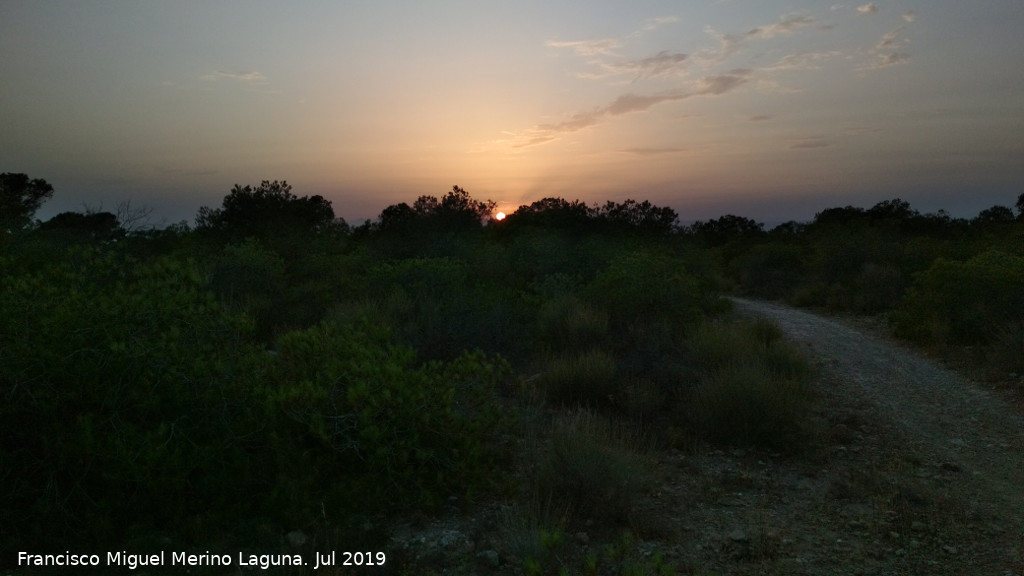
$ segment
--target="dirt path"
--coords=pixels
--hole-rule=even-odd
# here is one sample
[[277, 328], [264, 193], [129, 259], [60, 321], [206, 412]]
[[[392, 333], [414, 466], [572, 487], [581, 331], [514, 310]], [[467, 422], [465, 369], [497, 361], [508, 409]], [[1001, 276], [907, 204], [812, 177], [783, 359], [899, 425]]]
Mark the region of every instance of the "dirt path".
[[1003, 521], [1024, 539], [1024, 419], [1001, 402], [957, 375], [891, 343], [848, 327], [839, 322], [773, 303], [734, 299], [738, 313], [772, 318], [793, 339], [808, 346], [834, 376], [838, 393], [862, 397], [875, 407], [882, 419], [892, 422], [905, 443], [902, 448], [925, 461], [938, 461], [947, 469], [959, 472], [964, 497], [976, 510]]

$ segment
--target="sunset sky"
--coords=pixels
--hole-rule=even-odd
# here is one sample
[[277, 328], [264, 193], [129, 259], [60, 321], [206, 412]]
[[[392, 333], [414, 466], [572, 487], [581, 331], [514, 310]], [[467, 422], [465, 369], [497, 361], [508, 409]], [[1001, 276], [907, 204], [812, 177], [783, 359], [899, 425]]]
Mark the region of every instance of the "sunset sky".
[[851, 204], [865, 207], [899, 196], [924, 213], [942, 208], [968, 218], [995, 204], [1011, 206], [1024, 190], [1024, 3], [1020, 0], [915, 0], [842, 3], [762, 0], [646, 1], [306, 1], [0, 1], [0, 172], [20, 172], [51, 182], [56, 194], [38, 216], [88, 207], [113, 210], [120, 201], [150, 208], [166, 222], [192, 221], [200, 205], [218, 206], [233, 185], [286, 179], [299, 195], [323, 194], [351, 224], [377, 216], [384, 207], [426, 194], [441, 196], [456, 183], [477, 198], [495, 200], [505, 212], [548, 195], [597, 202], [632, 198], [674, 207], [685, 222], [733, 213], [768, 222], [810, 219], [820, 209]]

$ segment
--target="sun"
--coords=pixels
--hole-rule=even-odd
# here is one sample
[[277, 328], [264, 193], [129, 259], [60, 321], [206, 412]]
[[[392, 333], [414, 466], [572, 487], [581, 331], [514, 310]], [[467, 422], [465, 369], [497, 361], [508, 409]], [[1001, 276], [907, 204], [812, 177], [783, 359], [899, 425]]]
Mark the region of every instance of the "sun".
[[506, 218], [506, 214], [503, 212], [497, 212], [494, 216], [494, 220], [500, 221]]

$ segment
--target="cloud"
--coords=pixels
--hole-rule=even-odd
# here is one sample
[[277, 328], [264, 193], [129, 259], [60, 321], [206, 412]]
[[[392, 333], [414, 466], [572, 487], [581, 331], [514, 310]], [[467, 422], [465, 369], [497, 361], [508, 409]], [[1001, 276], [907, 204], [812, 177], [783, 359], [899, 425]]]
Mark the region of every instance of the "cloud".
[[879, 8], [875, 3], [872, 2], [867, 4], [863, 5], [857, 7], [857, 11], [861, 14], [870, 14], [878, 12]]
[[660, 103], [681, 100], [696, 96], [717, 96], [727, 93], [748, 82], [753, 71], [746, 69], [738, 69], [725, 74], [700, 78], [691, 89], [678, 89], [651, 95], [646, 95], [631, 93], [623, 94], [607, 105], [587, 111], [575, 113], [567, 120], [555, 123], [542, 124], [520, 132], [508, 133], [512, 137], [504, 142], [514, 148], [522, 148], [550, 142], [561, 135], [578, 131], [595, 125], [607, 118], [637, 112], [643, 112]]
[[697, 95], [721, 95], [747, 82], [749, 76], [754, 72], [749, 69], [736, 69], [727, 74], [705, 77], [699, 80]]
[[909, 11], [902, 14], [901, 16], [904, 21], [911, 23], [915, 21], [917, 17], [917, 13], [913, 11]]
[[756, 27], [748, 31], [743, 37], [747, 38], [769, 39], [782, 35], [788, 35], [800, 28], [814, 24], [816, 21], [812, 16], [791, 16], [789, 17], [783, 17], [780, 22], [768, 25]]
[[266, 81], [268, 78], [261, 73], [256, 71], [249, 71], [231, 72], [219, 70], [213, 73], [204, 75], [200, 77], [202, 80], [215, 81], [222, 79], [244, 82], [259, 82]]
[[903, 53], [894, 53], [878, 54], [870, 61], [866, 64], [860, 67], [859, 70], [876, 70], [904, 64], [910, 61], [910, 55]]
[[614, 55], [614, 50], [622, 46], [622, 42], [614, 38], [606, 38], [602, 39], [577, 41], [550, 41], [544, 42], [546, 46], [557, 48], [572, 48], [577, 54], [585, 56], [606, 55]]
[[823, 138], [817, 137], [813, 137], [809, 138], [806, 138], [789, 146], [790, 150], [823, 148], [831, 146], [831, 142]]
[[752, 122], [758, 122], [771, 120], [773, 117], [770, 115], [755, 115], [749, 117], [748, 120]]
[[829, 51], [827, 52], [799, 53], [786, 55], [778, 60], [775, 64], [763, 69], [768, 71], [787, 70], [810, 70], [819, 68], [818, 63], [822, 61], [842, 56], [842, 53], [838, 51]]
[[578, 54], [584, 56], [615, 55], [614, 51], [624, 46], [626, 39], [638, 38], [659, 27], [680, 20], [675, 16], [664, 16], [650, 19], [646, 21], [636, 30], [621, 38], [608, 38], [574, 41], [567, 41], [547, 40], [544, 45], [555, 48], [571, 48]]
[[686, 151], [686, 148], [663, 147], [661, 148], [633, 148], [621, 149], [620, 152], [643, 156], [654, 156], [678, 153]]
[[[757, 40], [766, 40], [781, 36], [789, 35], [800, 29], [816, 24], [817, 20], [810, 16], [784, 16], [776, 23], [754, 27], [740, 36], [720, 32], [709, 26], [704, 27], [705, 33], [718, 41], [718, 49], [709, 49], [701, 51], [698, 55], [700, 59], [706, 62], [722, 62], [746, 46], [748, 41]], [[830, 26], [818, 26], [822, 28], [830, 28]]]
[[909, 42], [905, 39], [901, 39], [901, 35], [906, 29], [906, 24], [903, 24], [883, 35], [873, 48], [871, 60], [857, 69], [860, 70], [875, 70], [907, 63], [911, 59], [907, 53], [898, 51]]
[[640, 28], [629, 35], [631, 37], [638, 37], [666, 24], [674, 23], [679, 21], [678, 16], [666, 16], [664, 17], [658, 17], [646, 20]]
[[654, 56], [638, 60], [629, 60], [621, 62], [602, 62], [598, 64], [608, 72], [600, 75], [591, 74], [581, 75], [588, 78], [596, 78], [621, 74], [632, 74], [638, 79], [663, 75], [678, 71], [683, 63], [690, 57], [686, 54], [663, 51]]

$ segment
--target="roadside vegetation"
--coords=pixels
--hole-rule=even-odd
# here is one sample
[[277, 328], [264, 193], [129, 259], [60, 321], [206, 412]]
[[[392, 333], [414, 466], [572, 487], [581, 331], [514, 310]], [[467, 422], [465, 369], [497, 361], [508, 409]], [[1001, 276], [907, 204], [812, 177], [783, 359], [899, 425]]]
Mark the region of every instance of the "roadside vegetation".
[[717, 256], [736, 292], [750, 297], [775, 299], [836, 314], [881, 317], [894, 336], [960, 363], [964, 362], [996, 379], [1024, 372], [1024, 193], [1017, 200], [1015, 208], [994, 205], [971, 220], [954, 218], [943, 212], [922, 214], [900, 199], [882, 202], [868, 209], [847, 207], [824, 210], [808, 223], [788, 222], [768, 231], [754, 221], [732, 217], [696, 224], [692, 229]]
[[[653, 489], [652, 460], [658, 451], [701, 444], [799, 454], [813, 433], [805, 417], [814, 401], [809, 360], [768, 321], [741, 321], [730, 315], [729, 291], [846, 311], [888, 314], [897, 335], [927, 344], [977, 346], [985, 358], [1024, 371], [1024, 225], [1008, 208], [968, 222], [915, 213], [902, 203], [824, 212], [812, 224], [783, 226], [771, 231], [738, 216], [681, 228], [674, 210], [634, 201], [596, 206], [549, 198], [524, 206], [501, 222], [489, 220], [495, 205], [459, 189], [386, 208], [377, 220], [354, 227], [335, 217], [329, 200], [295, 195], [284, 181], [233, 188], [218, 208], [201, 208], [195, 221], [157, 229], [139, 225], [138, 212], [63, 214], [41, 223], [31, 217], [53, 190], [43, 181], [2, 174], [4, 217], [0, 250], [0, 510], [0, 548], [41, 553], [80, 549], [275, 549], [290, 530], [314, 535], [315, 545], [381, 546], [380, 517], [434, 515], [449, 502], [498, 498], [507, 503], [500, 554], [524, 573], [673, 574], [676, 568], [661, 557], [639, 555], [634, 540], [651, 529], [636, 497]], [[581, 525], [602, 540], [590, 557], [570, 559], [559, 550]]]

